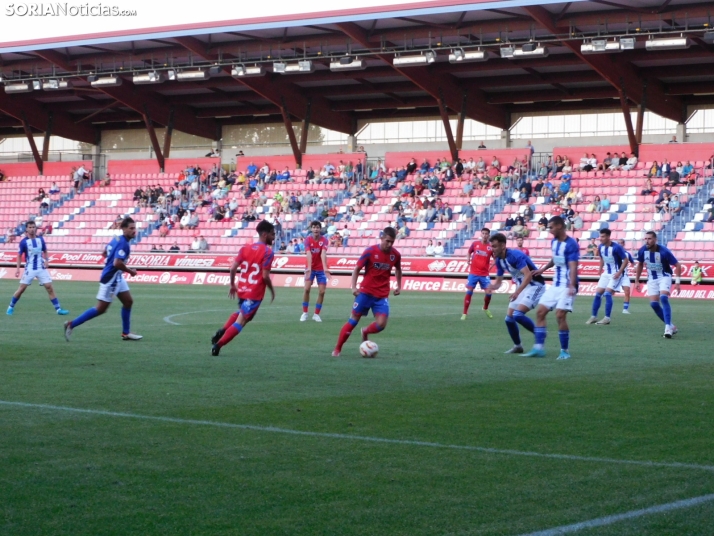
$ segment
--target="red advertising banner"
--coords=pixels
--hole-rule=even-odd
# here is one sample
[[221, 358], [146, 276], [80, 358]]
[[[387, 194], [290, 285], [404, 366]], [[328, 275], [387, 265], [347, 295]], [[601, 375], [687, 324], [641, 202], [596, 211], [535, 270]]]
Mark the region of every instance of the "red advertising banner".
[[[143, 270], [134, 277], [125, 277], [129, 283], [169, 285], [200, 285], [229, 286], [229, 274], [222, 272], [197, 272], [177, 271]], [[466, 278], [450, 278], [435, 276], [403, 276], [402, 287], [403, 292], [446, 292], [463, 293], [466, 289]], [[98, 282], [98, 271], [72, 268], [51, 268], [50, 273], [54, 281], [71, 281]], [[695, 299], [714, 299], [714, 290], [709, 287], [682, 285], [681, 292], [672, 291], [672, 297]], [[295, 288], [304, 288], [304, 276], [300, 274], [277, 273], [272, 275], [274, 287]], [[346, 275], [331, 275], [328, 284], [329, 288], [350, 289], [351, 277]], [[578, 296], [593, 296], [596, 288], [596, 282], [581, 283]], [[0, 267], [0, 279], [15, 280], [13, 268]], [[496, 293], [501, 294], [511, 293], [514, 289], [513, 283], [506, 281]], [[396, 288], [396, 282], [393, 277], [391, 283], [392, 290]], [[643, 297], [641, 293], [636, 293], [633, 288], [633, 297]], [[360, 275], [358, 286], [362, 279]]]
[[[227, 270], [231, 265], [234, 257], [226, 255], [191, 254], [136, 253], [131, 255], [129, 265], [139, 269], [143, 268], [153, 270], [169, 269], [188, 270]], [[468, 263], [462, 258], [402, 257], [402, 269], [405, 274], [422, 275], [467, 275]], [[50, 253], [49, 258], [51, 266], [96, 268], [104, 265], [104, 259], [99, 253]], [[273, 264], [273, 271], [302, 271], [305, 267], [305, 257], [300, 255], [276, 255]], [[328, 256], [329, 269], [338, 273], [351, 272], [357, 264], [358, 256]], [[599, 260], [580, 260], [579, 269], [580, 277], [584, 279], [595, 279], [599, 277]], [[16, 261], [16, 252], [0, 252], [0, 265], [14, 265]], [[701, 262], [701, 266], [704, 278], [714, 278], [714, 262]], [[682, 262], [682, 277], [689, 277], [693, 263]], [[635, 266], [628, 268], [629, 275], [634, 278]], [[545, 263], [544, 259], [536, 259], [536, 264]], [[643, 281], [646, 277], [646, 270], [643, 274]], [[496, 274], [493, 267], [492, 274]]]

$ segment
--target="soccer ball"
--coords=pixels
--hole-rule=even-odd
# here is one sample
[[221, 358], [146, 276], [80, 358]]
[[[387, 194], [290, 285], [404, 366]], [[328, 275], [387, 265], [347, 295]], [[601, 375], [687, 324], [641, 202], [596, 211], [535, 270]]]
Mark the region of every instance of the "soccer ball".
[[360, 344], [359, 350], [361, 355], [366, 358], [376, 358], [379, 350], [378, 346], [375, 342], [371, 341], [365, 341]]

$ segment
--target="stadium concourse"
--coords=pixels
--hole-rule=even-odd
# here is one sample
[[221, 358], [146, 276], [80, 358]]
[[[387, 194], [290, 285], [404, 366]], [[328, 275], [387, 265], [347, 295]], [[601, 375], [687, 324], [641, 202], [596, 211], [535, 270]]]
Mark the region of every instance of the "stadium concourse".
[[[361, 154], [314, 155], [307, 167], [316, 174], [310, 181], [307, 169], [290, 169], [290, 181], [257, 179], [257, 187], [251, 192], [247, 168], [253, 164], [249, 157], [238, 160], [236, 172], [217, 171], [214, 158], [168, 160], [165, 173], [135, 173], [151, 168], [152, 161], [109, 161], [110, 182], [97, 177], [76, 191], [69, 171], [73, 163], [63, 164], [66, 174], [42, 176], [14, 175], [12, 164], [5, 166], [6, 180], [0, 184], [1, 228], [7, 230], [0, 251], [13, 251], [24, 220], [35, 219], [55, 252], [98, 252], [118, 231], [115, 224], [120, 216], [131, 215], [139, 224], [135, 252], [168, 251], [176, 243], [181, 252], [192, 251], [195, 240], [202, 236], [210, 253], [230, 254], [254, 237], [254, 220], [243, 217], [254, 209], [254, 218], [281, 222], [283, 243], [304, 237], [310, 222], [319, 218], [330, 235], [341, 235], [339, 241], [333, 241], [332, 254], [359, 255], [365, 247], [376, 242], [381, 229], [388, 225], [409, 228], [408, 236], [400, 236], [396, 244], [404, 256], [426, 256], [428, 243], [446, 245], [444, 256], [463, 256], [482, 226], [525, 237], [524, 244], [534, 258], [548, 258], [550, 238], [538, 220], [572, 209], [583, 221], [571, 233], [580, 240], [582, 255], [587, 256], [588, 240], [598, 238], [600, 228], [608, 227], [634, 252], [641, 244], [644, 231], [655, 230], [683, 260], [711, 260], [714, 255], [714, 230], [711, 226], [712, 194], [711, 144], [641, 146], [642, 159], [630, 170], [579, 171], [576, 163], [569, 179], [551, 165], [543, 178], [547, 164], [516, 169], [507, 164], [524, 156], [521, 149], [469, 152], [463, 153], [464, 173], [453, 163], [433, 170], [440, 183], [430, 190], [426, 182], [420, 196], [410, 192], [433, 173], [404, 171], [413, 158], [418, 165], [447, 157], [440, 152], [386, 154], [384, 169], [365, 170], [361, 175], [343, 162], [364, 162]], [[653, 176], [651, 192], [643, 193], [655, 159], [668, 158], [674, 162], [690, 161], [694, 170], [681, 184], [665, 187], [668, 178]], [[553, 156], [579, 162], [578, 154], [626, 153], [626, 146], [555, 148]], [[527, 200], [519, 199], [519, 184], [532, 186], [550, 182], [554, 195], [533, 192]], [[175, 213], [182, 201], [194, 208], [199, 222], [186, 225]], [[281, 173], [287, 167], [285, 156], [260, 157], [260, 164]], [[37, 192], [41, 187], [49, 192], [53, 183], [58, 187], [45, 210], [38, 209]], [[136, 191], [159, 187], [165, 192], [151, 203], [137, 198]], [[658, 204], [664, 190], [679, 198], [679, 210]], [[171, 193], [190, 186], [194, 179], [201, 187], [194, 196], [185, 193], [172, 202]], [[524, 228], [515, 233], [508, 219], [522, 215], [530, 208]], [[481, 159], [489, 162], [484, 173], [471, 171], [469, 163]], [[394, 187], [387, 190], [392, 172], [401, 174]], [[306, 202], [290, 207], [291, 195]], [[427, 215], [428, 202], [435, 205], [435, 216]], [[461, 174], [448, 180], [447, 167]], [[337, 164], [333, 173], [325, 172], [331, 160]], [[221, 174], [233, 178], [221, 188]], [[501, 164], [497, 169], [489, 164], [495, 159]], [[601, 198], [610, 200], [607, 206], [600, 205]], [[161, 226], [162, 220], [172, 221], [171, 225]], [[570, 183], [565, 192], [559, 185]], [[218, 219], [215, 212], [228, 214]], [[62, 169], [55, 163], [54, 173]]]

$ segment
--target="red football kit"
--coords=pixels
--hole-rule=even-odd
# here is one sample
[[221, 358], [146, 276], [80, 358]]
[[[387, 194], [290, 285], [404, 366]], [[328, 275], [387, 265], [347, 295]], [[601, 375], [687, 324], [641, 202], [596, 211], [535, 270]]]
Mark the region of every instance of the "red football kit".
[[264, 243], [260, 242], [256, 242], [242, 247], [235, 259], [239, 266], [240, 272], [237, 285], [238, 297], [242, 300], [260, 301], [264, 298], [266, 286], [262, 276], [263, 269], [270, 269], [272, 264], [274, 254], [271, 248]]
[[312, 271], [324, 271], [324, 268], [321, 255], [323, 251], [327, 252], [328, 248], [328, 241], [326, 237], [321, 237], [317, 240], [311, 235], [305, 239], [305, 250], [310, 253], [312, 257], [311, 268]]
[[529, 248], [521, 247], [517, 247], [516, 249], [520, 251], [526, 255], [530, 257], [530, 253], [528, 249]]
[[477, 241], [472, 243], [467, 253], [471, 256], [470, 267], [470, 274], [477, 276], [488, 276], [492, 253], [492, 248], [490, 244], [485, 244], [481, 241]]
[[374, 245], [366, 248], [358, 261], [357, 266], [365, 269], [365, 274], [363, 280], [360, 285], [360, 292], [371, 295], [376, 298], [388, 298], [390, 290], [390, 278], [393, 266], [401, 268], [401, 254], [393, 247], [386, 253], [382, 251], [379, 245]]

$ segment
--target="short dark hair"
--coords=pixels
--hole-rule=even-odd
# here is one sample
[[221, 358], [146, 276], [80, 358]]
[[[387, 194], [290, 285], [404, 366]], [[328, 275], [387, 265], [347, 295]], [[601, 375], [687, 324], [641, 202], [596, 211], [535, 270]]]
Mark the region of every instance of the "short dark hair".
[[393, 227], [389, 226], [383, 229], [383, 235], [386, 235], [394, 239], [396, 239], [396, 231]]
[[121, 226], [122, 229], [128, 228], [130, 225], [135, 223], [134, 219], [130, 217], [126, 217], [122, 219]]
[[269, 233], [273, 232], [275, 228], [273, 224], [266, 220], [263, 220], [258, 223], [256, 230], [259, 235], [265, 233]]
[[603, 234], [609, 237], [611, 236], [611, 230], [608, 228], [601, 228], [599, 232], [602, 236]]
[[480, 230], [482, 231], [486, 231], [490, 233], [491, 232], [489, 228], [485, 227], [484, 227]]
[[549, 223], [550, 224], [554, 224], [562, 226], [566, 225], [562, 217], [558, 216], [554, 216], [550, 218]]
[[656, 232], [652, 231], [648, 231], [644, 234], [654, 236], [652, 237], [657, 238], [657, 236]]
[[490, 237], [489, 241], [492, 242], [497, 242], [501, 244], [506, 244], [507, 240], [506, 236], [502, 233], [495, 233]]
[[30, 225], [38, 226], [35, 220], [28, 220], [25, 225], [26, 227]]
[[310, 223], [310, 227], [317, 226], [322, 227], [321, 221], [315, 220]]

